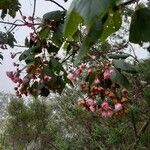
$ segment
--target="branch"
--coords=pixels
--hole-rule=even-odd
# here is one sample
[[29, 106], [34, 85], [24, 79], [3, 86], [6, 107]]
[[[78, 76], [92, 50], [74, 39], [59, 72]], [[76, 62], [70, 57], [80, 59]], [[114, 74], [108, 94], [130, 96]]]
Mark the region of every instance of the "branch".
[[[4, 24], [17, 26], [27, 26], [23, 23], [24, 24], [11, 23], [13, 22], [0, 21], [1, 24]], [[40, 23], [37, 23], [33, 24], [34, 26], [37, 25], [42, 25]]]
[[36, 5], [36, 0], [34, 0], [34, 5], [33, 10], [32, 17], [33, 19], [35, 15]]
[[36, 7], [36, 0], [34, 0], [33, 12], [32, 17], [33, 18], [32, 21], [34, 33], [37, 35], [39, 42], [40, 40], [40, 39], [37, 32], [36, 33], [36, 29], [34, 25], [35, 24], [34, 19]]
[[20, 24], [9, 22], [4, 21], [0, 21], [0, 23], [5, 24], [17, 26], [25, 26], [25, 24]]
[[68, 60], [72, 55], [73, 57], [73, 53], [71, 53], [68, 57], [64, 59], [61, 63], [62, 64]]
[[65, 11], [67, 10], [61, 5], [55, 1], [53, 0], [47, 0], [45, 1], [49, 1], [55, 4], [59, 7], [63, 9]]
[[14, 45], [14, 47], [16, 47], [27, 48], [27, 46], [19, 45]]
[[140, 0], [130, 0], [128, 1], [123, 3], [118, 6], [120, 7], [121, 6], [122, 7], [128, 5], [129, 5], [138, 1]]
[[129, 41], [129, 44], [133, 52], [134, 56], [133, 56], [135, 60], [139, 63], [139, 61], [137, 57], [134, 49], [131, 43]]

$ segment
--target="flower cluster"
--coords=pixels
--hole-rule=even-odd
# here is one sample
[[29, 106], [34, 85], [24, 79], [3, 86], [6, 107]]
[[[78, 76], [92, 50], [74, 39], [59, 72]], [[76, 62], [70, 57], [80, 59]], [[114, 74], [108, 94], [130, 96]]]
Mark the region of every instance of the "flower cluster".
[[[101, 105], [97, 103], [96, 99], [95, 101], [93, 97], [91, 97], [87, 99], [83, 99], [78, 101], [78, 105], [82, 107], [82, 110], [87, 110], [93, 112], [99, 112], [97, 113], [101, 114], [102, 117], [112, 117], [114, 114], [114, 116], [121, 115], [128, 112], [128, 110], [129, 109], [125, 108], [125, 103], [124, 101], [118, 102], [114, 103], [116, 104], [111, 104], [111, 106], [107, 100], [104, 100], [101, 104]], [[126, 98], [126, 102], [128, 101]]]
[[22, 83], [22, 79], [20, 78], [20, 74], [17, 72], [9, 71], [5, 73], [7, 74], [6, 75], [15, 83]]
[[[37, 63], [36, 65], [34, 64], [28, 65], [27, 68], [25, 66], [26, 71], [26, 75], [22, 77], [21, 77], [20, 73], [21, 74], [22, 69], [19, 69], [19, 64], [15, 63], [12, 64], [16, 67], [17, 67], [15, 72], [11, 71], [6, 72], [6, 74], [16, 85], [16, 87], [14, 88], [16, 91], [16, 96], [21, 97], [22, 97], [22, 95], [28, 96], [26, 95], [30, 94], [36, 96], [34, 95], [39, 95], [41, 89], [43, 90], [44, 88], [44, 95], [42, 92], [43, 97], [44, 96], [45, 92], [47, 96], [49, 93], [49, 89], [48, 84], [52, 79], [52, 77], [45, 74], [43, 67], [44, 67], [48, 66], [48, 62], [44, 61], [42, 63], [42, 61], [40, 62], [41, 66], [40, 67]], [[41, 88], [39, 91], [39, 87]]]
[[[127, 95], [128, 92], [127, 89], [121, 87], [117, 84], [112, 82], [111, 80], [111, 76], [113, 72], [113, 68], [110, 63], [108, 64], [107, 62], [106, 66], [104, 63], [102, 66], [96, 68], [92, 67], [88, 68], [84, 68], [86, 75], [85, 79], [83, 82], [83, 77], [80, 84], [80, 88], [83, 93], [86, 97], [86, 94], [88, 98], [86, 99], [79, 100], [78, 104], [82, 107], [83, 110], [87, 110], [93, 112], [98, 112], [100, 113], [102, 117], [110, 117], [114, 116], [121, 115], [127, 112], [127, 104], [128, 100]], [[80, 73], [79, 71], [77, 75], [75, 70], [73, 77], [80, 78], [78, 77], [82, 76], [82, 70], [80, 70]], [[74, 81], [74, 78], [73, 80], [69, 78], [72, 81]], [[79, 69], [78, 67], [77, 70]]]

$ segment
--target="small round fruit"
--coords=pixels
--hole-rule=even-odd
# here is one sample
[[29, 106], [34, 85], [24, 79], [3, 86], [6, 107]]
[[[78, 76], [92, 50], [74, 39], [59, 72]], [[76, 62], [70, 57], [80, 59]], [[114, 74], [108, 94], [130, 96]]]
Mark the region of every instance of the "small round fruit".
[[108, 95], [109, 98], [113, 99], [117, 96], [112, 92], [110, 92]]
[[121, 102], [123, 104], [128, 102], [128, 99], [124, 97], [122, 97]]
[[124, 96], [125, 95], [128, 94], [128, 90], [125, 88], [123, 88], [121, 92]]

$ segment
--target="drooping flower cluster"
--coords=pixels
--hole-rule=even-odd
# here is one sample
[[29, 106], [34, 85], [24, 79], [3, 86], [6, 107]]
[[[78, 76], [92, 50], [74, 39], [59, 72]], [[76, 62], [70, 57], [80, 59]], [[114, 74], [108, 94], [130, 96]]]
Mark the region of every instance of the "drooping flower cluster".
[[121, 115], [128, 112], [128, 111], [124, 106], [125, 103], [123, 102], [118, 102], [114, 104], [112, 104], [110, 105], [108, 101], [104, 100], [101, 104], [101, 105], [97, 103], [96, 99], [95, 101], [93, 97], [91, 97], [91, 98], [79, 100], [78, 102], [78, 106], [79, 104], [82, 108], [82, 110], [87, 110], [93, 112], [97, 112], [103, 117], [112, 117], [114, 114], [114, 116]]
[[7, 74], [6, 75], [15, 83], [20, 83], [21, 84], [22, 83], [22, 79], [20, 78], [20, 74], [17, 72], [9, 71], [5, 73]]
[[[21, 69], [19, 69], [19, 64], [15, 63], [13, 63], [14, 67], [17, 67], [15, 72], [11, 71], [6, 72], [6, 74], [16, 85], [16, 87], [14, 88], [16, 91], [16, 96], [21, 97], [22, 97], [22, 95], [28, 96], [26, 95], [30, 94], [34, 96], [39, 95], [41, 90], [42, 90], [43, 93], [40, 93], [44, 96], [49, 94], [49, 89], [48, 85], [52, 79], [52, 77], [45, 74], [43, 68], [33, 64], [30, 65], [26, 68], [25, 66], [26, 71], [26, 75], [21, 77]], [[45, 68], [48, 64], [44, 61], [42, 65], [40, 66], [45, 66]], [[46, 87], [47, 85], [47, 89]], [[40, 92], [39, 90], [40, 88]]]
[[[127, 112], [127, 105], [126, 105], [128, 101], [127, 96], [128, 91], [124, 88], [122, 88], [118, 85], [117, 84], [112, 82], [111, 79], [110, 79], [113, 72], [113, 69], [109, 67], [111, 67], [111, 63], [108, 65], [103, 65], [103, 67], [95, 68], [90, 67], [85, 69], [85, 72], [87, 72], [86, 76], [84, 81], [81, 81], [80, 85], [80, 89], [81, 89], [84, 95], [88, 95], [88, 97], [87, 99], [83, 99], [77, 103], [82, 107], [83, 110], [87, 110], [93, 112], [98, 112], [100, 113], [102, 117], [110, 117], [114, 116], [121, 115]], [[82, 76], [82, 71], [77, 75]], [[116, 93], [118, 92], [122, 94], [120, 94]]]

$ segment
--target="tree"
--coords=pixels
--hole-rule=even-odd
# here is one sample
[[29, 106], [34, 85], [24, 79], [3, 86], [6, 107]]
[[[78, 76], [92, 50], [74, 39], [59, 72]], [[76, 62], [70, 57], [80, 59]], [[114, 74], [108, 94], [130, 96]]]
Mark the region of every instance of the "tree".
[[[149, 2], [140, 3], [139, 1], [132, 0], [124, 2], [113, 0], [73, 0], [68, 11], [56, 1], [50, 0], [49, 1], [59, 6], [61, 9], [44, 14], [41, 23], [36, 22], [35, 16], [36, 0], [34, 2], [33, 14], [27, 17], [23, 15], [20, 8], [22, 4], [17, 1], [10, 1], [3, 1], [0, 3], [1, 15], [2, 20], [8, 15], [15, 18], [17, 10], [20, 14], [22, 19], [19, 21], [22, 23], [0, 21], [2, 23], [12, 25], [10, 29], [5, 33], [1, 31], [0, 38], [0, 44], [2, 49], [6, 49], [8, 45], [12, 47], [16, 46], [17, 41], [14, 37], [12, 31], [18, 26], [26, 26], [31, 29], [30, 38], [25, 38], [25, 45], [21, 46], [27, 48], [21, 54], [16, 53], [11, 55], [12, 58], [19, 54], [19, 61], [25, 63], [25, 67], [20, 68], [19, 64], [13, 64], [16, 68], [15, 72], [11, 71], [7, 72], [7, 76], [17, 85], [15, 88], [17, 96], [20, 98], [24, 95], [31, 95], [35, 97], [42, 96], [46, 97], [52, 93], [56, 95], [58, 94], [62, 95], [64, 94], [69, 95], [69, 93], [65, 93], [65, 90], [71, 89], [80, 92], [73, 103], [77, 104], [77, 100], [82, 109], [88, 112], [98, 113], [104, 118], [115, 118], [130, 114], [131, 121], [134, 133], [134, 143], [130, 143], [134, 149], [136, 148], [143, 132], [143, 127], [147, 128], [147, 124], [149, 124], [149, 119], [146, 112], [146, 122], [141, 127], [141, 123], [137, 124], [140, 126], [138, 130], [135, 121], [137, 119], [135, 114], [134, 105], [138, 106], [141, 105], [138, 100], [142, 99], [142, 106], [147, 104], [144, 94], [145, 89], [147, 90], [149, 83], [146, 78], [146, 86], [141, 85], [142, 76], [138, 70], [138, 67], [140, 62], [135, 54], [134, 48], [131, 43], [139, 44], [141, 47], [145, 47], [149, 51], [150, 31], [150, 13]], [[119, 135], [118, 131], [112, 129], [112, 135], [107, 135], [113, 137], [115, 132]], [[134, 55], [124, 52], [128, 49], [132, 50]], [[59, 57], [60, 50], [64, 52], [63, 57]], [[132, 57], [132, 64], [128, 61]], [[104, 140], [104, 146], [108, 141]], [[0, 58], [3, 59], [2, 53]], [[120, 124], [119, 123], [117, 127], [118, 129]], [[14, 6], [12, 9], [12, 3]]]

